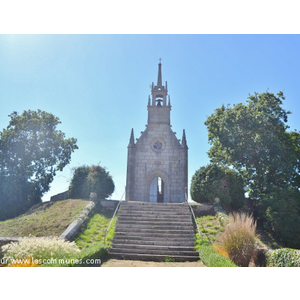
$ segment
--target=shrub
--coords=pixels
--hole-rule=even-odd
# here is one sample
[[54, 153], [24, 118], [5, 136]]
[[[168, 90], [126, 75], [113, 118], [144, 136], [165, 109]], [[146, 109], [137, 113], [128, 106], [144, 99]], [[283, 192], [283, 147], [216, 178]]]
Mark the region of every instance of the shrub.
[[209, 246], [200, 246], [199, 249], [200, 258], [203, 263], [208, 267], [236, 267], [236, 265], [229, 259], [224, 256], [219, 254], [213, 247]]
[[296, 190], [289, 187], [285, 188], [277, 187], [272, 187], [271, 192], [262, 195], [261, 200], [261, 210], [260, 214], [263, 214], [265, 219], [266, 219], [265, 228], [272, 233], [273, 236], [286, 247], [293, 248], [300, 248], [300, 192]]
[[49, 238], [43, 237], [39, 238], [29, 237], [24, 237], [17, 242], [8, 244], [1, 247], [4, 254], [3, 258], [9, 262], [14, 262], [15, 260], [19, 260], [31, 258], [34, 260], [39, 260], [39, 264], [43, 264], [46, 260], [67, 259], [74, 258], [80, 251], [75, 242], [67, 242], [61, 239], [57, 238]]
[[69, 191], [71, 198], [82, 198], [86, 199], [90, 197], [90, 192], [95, 192], [100, 200], [109, 197], [113, 193], [115, 188], [113, 179], [109, 173], [105, 168], [98, 165], [93, 165], [91, 166], [82, 166], [75, 169], [73, 177], [70, 184]]
[[211, 203], [221, 205], [221, 207], [227, 211], [235, 210], [243, 207], [244, 203], [244, 184], [243, 179], [239, 176], [237, 172], [227, 167], [221, 166], [214, 164], [210, 164], [205, 167], [201, 167], [198, 171], [196, 171], [192, 178], [191, 189], [191, 196], [193, 200], [199, 203]]
[[219, 241], [220, 245], [220, 248], [222, 248], [228, 253], [229, 257], [236, 265], [244, 267], [248, 266], [254, 251], [255, 247], [255, 241], [256, 237], [255, 234], [256, 228], [256, 224], [251, 216], [244, 213], [240, 214], [233, 214], [229, 215], [229, 222], [224, 231]]
[[287, 248], [283, 248], [274, 251], [267, 254], [267, 266], [270, 267], [300, 267], [300, 250], [298, 250]]

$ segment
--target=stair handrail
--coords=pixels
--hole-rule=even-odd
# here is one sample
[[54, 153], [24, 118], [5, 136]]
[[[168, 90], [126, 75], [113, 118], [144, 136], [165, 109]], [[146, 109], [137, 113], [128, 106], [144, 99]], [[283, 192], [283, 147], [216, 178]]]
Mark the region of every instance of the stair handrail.
[[187, 190], [188, 189], [186, 186], [185, 191], [185, 200], [187, 203], [190, 209], [192, 216], [198, 232], [199, 236], [201, 236], [201, 246], [203, 243], [203, 235], [201, 231], [199, 230], [198, 223], [197, 223], [195, 215], [193, 210], [189, 202], [188, 203], [188, 199]]
[[105, 232], [105, 239], [106, 241], [106, 237], [112, 223], [114, 218], [118, 211], [121, 204], [123, 198], [125, 194], [126, 188], [125, 188], [124, 192], [115, 209], [114, 213], [108, 226]]

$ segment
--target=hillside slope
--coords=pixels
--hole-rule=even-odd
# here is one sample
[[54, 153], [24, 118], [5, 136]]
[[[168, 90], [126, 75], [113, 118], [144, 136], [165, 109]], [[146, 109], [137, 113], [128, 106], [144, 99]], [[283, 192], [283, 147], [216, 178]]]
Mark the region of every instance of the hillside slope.
[[90, 201], [77, 199], [70, 199], [66, 200], [53, 202], [42, 203], [38, 208], [29, 210], [26, 214], [15, 218], [0, 222], [0, 236], [11, 237], [22, 237], [31, 235], [39, 237], [42, 236], [60, 236], [67, 227], [71, 223], [80, 215], [83, 209]]

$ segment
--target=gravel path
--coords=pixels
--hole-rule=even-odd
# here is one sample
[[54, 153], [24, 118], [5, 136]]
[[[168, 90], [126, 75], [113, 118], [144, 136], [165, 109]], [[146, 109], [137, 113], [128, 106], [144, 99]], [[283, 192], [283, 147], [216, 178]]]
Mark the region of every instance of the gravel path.
[[127, 260], [123, 260], [111, 259], [102, 264], [101, 267], [205, 267], [205, 265], [201, 262], [157, 262], [147, 261]]

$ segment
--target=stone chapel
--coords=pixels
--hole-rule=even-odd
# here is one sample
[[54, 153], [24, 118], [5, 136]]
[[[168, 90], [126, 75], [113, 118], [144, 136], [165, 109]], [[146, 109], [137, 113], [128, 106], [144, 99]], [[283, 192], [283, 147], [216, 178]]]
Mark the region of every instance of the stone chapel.
[[180, 203], [185, 201], [185, 191], [188, 186], [188, 148], [184, 129], [181, 141], [177, 139], [176, 135], [171, 128], [170, 116], [171, 108], [170, 97], [168, 94], [167, 82], [162, 86], [162, 65], [160, 61], [158, 65], [158, 71], [157, 84], [152, 83], [151, 90], [151, 98], [149, 95], [147, 110], [148, 108], [148, 120], [146, 128], [138, 139], [134, 140], [134, 132], [132, 128], [128, 149], [127, 171], [126, 188], [126, 201], [137, 201], [159, 203]]

